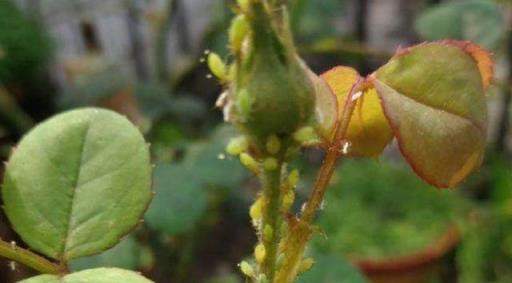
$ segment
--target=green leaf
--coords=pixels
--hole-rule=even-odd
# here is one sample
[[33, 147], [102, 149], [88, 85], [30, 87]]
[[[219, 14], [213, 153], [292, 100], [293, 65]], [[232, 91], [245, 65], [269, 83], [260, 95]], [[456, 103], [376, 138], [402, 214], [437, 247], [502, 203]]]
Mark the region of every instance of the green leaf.
[[397, 139], [402, 153], [418, 175], [431, 184], [440, 187], [454, 187], [481, 164], [484, 149], [487, 126], [487, 111], [484, 90], [483, 76], [480, 72], [477, 60], [460, 42], [437, 42], [435, 43], [423, 44], [400, 51], [384, 66], [379, 69], [371, 78], [380, 96], [385, 114]]
[[493, 49], [497, 48], [505, 33], [505, 26], [502, 10], [494, 1], [482, 0], [472, 0], [470, 1], [456, 1], [444, 3], [427, 10], [420, 16], [416, 22], [415, 27], [418, 33], [424, 38], [428, 40], [439, 40], [448, 38], [472, 41], [487, 48]]
[[127, 236], [117, 245], [111, 249], [97, 255], [77, 259], [70, 262], [71, 270], [77, 271], [99, 267], [114, 267], [133, 270], [139, 266], [139, 258], [141, 250], [133, 236]]
[[89, 105], [97, 105], [104, 100], [114, 96], [124, 89], [128, 87], [131, 79], [127, 74], [123, 74], [122, 70], [123, 66], [123, 62], [119, 61], [110, 61], [100, 57], [93, 56], [80, 62], [83, 66], [84, 70], [79, 73], [75, 74], [76, 77], [73, 84], [68, 87], [59, 98], [59, 103], [61, 107], [67, 109], [79, 107], [85, 107]]
[[11, 1], [0, 1], [0, 48], [4, 54], [0, 60], [0, 81], [5, 84], [12, 85], [16, 83], [22, 85], [30, 79], [34, 79], [41, 75], [45, 69], [46, 64], [50, 61], [53, 52], [52, 43], [43, 26], [30, 18], [28, 14], [21, 11], [15, 3]]
[[30, 278], [19, 282], [20, 283], [122, 283], [153, 283], [136, 272], [114, 268], [98, 268], [96, 269], [91, 269], [67, 275], [61, 278], [54, 275], [43, 275]]
[[174, 164], [158, 164], [154, 171], [154, 186], [156, 193], [154, 199], [145, 216], [146, 223], [151, 227], [170, 234], [179, 234], [191, 229], [204, 214], [207, 204], [207, 196], [196, 176], [188, 171], [182, 166]]
[[337, 282], [350, 283], [368, 283], [364, 276], [354, 267], [342, 258], [343, 257], [332, 255], [317, 255], [314, 257], [316, 262], [312, 269], [300, 276], [298, 282], [325, 283]]
[[156, 83], [142, 83], [137, 85], [136, 85], [134, 93], [140, 110], [144, 116], [153, 119], [157, 119], [168, 113], [173, 106], [173, 102], [171, 98], [171, 94], [169, 90], [163, 85]]
[[346, 1], [334, 0], [323, 0], [321, 4], [313, 0], [294, 0], [290, 2], [290, 10], [291, 22], [294, 34], [296, 34], [300, 41], [304, 41], [309, 42], [319, 37], [332, 35], [339, 36], [340, 32], [339, 30], [333, 29], [333, 23], [337, 21], [340, 17], [340, 12], [342, 13], [347, 10], [346, 7]]
[[151, 189], [151, 171], [148, 148], [140, 132], [125, 118], [111, 111], [91, 108], [66, 112], [56, 116], [39, 125], [26, 135], [15, 150], [7, 165], [2, 193], [7, 215], [15, 230], [31, 248], [51, 257], [65, 262], [75, 258], [95, 254], [113, 246], [138, 223], [152, 196]]

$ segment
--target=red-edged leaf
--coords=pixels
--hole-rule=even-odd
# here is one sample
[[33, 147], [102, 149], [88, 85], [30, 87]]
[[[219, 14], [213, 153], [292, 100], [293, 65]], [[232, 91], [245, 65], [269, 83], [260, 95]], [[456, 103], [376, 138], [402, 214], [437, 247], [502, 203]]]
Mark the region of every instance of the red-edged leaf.
[[416, 46], [403, 50], [371, 76], [374, 84], [381, 99], [384, 110], [396, 137], [401, 151], [418, 175], [431, 184], [440, 187], [454, 187], [481, 164], [484, 149], [487, 126], [487, 115], [484, 85], [479, 67], [472, 54], [462, 47], [444, 42], [436, 42]]
[[473, 57], [477, 64], [479, 69], [483, 85], [484, 91], [487, 91], [493, 79], [494, 75], [494, 66], [495, 64], [491, 53], [485, 49], [468, 41], [445, 40], [441, 42], [461, 48]]

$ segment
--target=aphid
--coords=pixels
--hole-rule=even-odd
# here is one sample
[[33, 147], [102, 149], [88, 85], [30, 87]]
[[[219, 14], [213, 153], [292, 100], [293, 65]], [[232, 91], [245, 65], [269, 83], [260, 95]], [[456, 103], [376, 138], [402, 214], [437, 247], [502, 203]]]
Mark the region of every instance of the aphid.
[[254, 270], [252, 266], [247, 262], [246, 261], [242, 261], [239, 265], [240, 269], [242, 272], [242, 273], [248, 277], [254, 277]]
[[255, 247], [254, 253], [256, 261], [261, 264], [262, 263], [263, 263], [266, 257], [266, 250], [265, 246], [261, 243]]
[[275, 158], [269, 157], [264, 160], [263, 166], [266, 171], [272, 171], [277, 169], [278, 167], [278, 162]]

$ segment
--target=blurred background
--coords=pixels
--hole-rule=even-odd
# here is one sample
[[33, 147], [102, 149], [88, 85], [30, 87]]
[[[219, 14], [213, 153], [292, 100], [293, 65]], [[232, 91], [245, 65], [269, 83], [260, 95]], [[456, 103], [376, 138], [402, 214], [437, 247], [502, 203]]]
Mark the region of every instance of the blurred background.
[[[212, 106], [221, 90], [203, 62], [209, 49], [228, 59], [226, 31], [232, 16], [233, 0], [0, 0], [0, 158], [4, 162], [21, 136], [35, 124], [54, 114], [77, 107], [94, 106], [109, 108], [125, 115], [138, 125], [150, 143], [155, 166], [154, 183], [155, 197], [142, 223], [116, 247], [99, 255], [74, 261], [73, 271], [98, 266], [114, 266], [136, 270], [159, 283], [245, 283], [238, 271], [237, 263], [251, 255], [256, 240], [247, 212], [258, 189], [258, 183], [232, 158], [223, 153], [227, 141], [237, 133], [222, 122], [222, 114]], [[366, 282], [421, 283], [459, 282], [463, 283], [512, 282], [512, 177], [510, 123], [512, 75], [512, 1], [474, 0], [289, 0], [292, 25], [300, 53], [318, 74], [340, 64], [354, 67], [366, 75], [388, 60], [397, 48], [429, 40], [449, 38], [471, 40], [491, 50], [495, 55], [497, 75], [489, 95], [490, 126], [487, 158], [481, 169], [458, 189], [442, 191], [431, 188], [416, 177], [401, 158], [393, 143], [378, 160], [349, 160], [343, 163], [334, 178], [318, 223], [320, 228], [308, 252], [318, 260], [313, 269], [299, 278], [298, 283], [362, 283]], [[315, 149], [305, 151], [303, 157], [292, 165], [301, 170], [297, 211], [307, 194], [323, 156]], [[12, 270], [9, 262], [0, 260], [0, 282], [11, 283], [31, 275], [32, 271], [19, 266]], [[0, 211], [0, 238], [24, 245]]]

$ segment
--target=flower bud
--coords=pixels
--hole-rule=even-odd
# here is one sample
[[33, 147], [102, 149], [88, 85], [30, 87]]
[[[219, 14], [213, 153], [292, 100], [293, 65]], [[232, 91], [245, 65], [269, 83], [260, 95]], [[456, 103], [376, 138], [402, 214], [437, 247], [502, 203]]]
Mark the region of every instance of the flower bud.
[[314, 85], [304, 64], [297, 56], [289, 35], [289, 27], [285, 24], [277, 28], [272, 19], [260, 1], [255, 1], [250, 4], [250, 12], [247, 16], [251, 31], [249, 51], [242, 56], [235, 71], [234, 80], [231, 89], [235, 102], [236, 122], [251, 135], [262, 139], [274, 135], [289, 135], [312, 120], [315, 102]]

